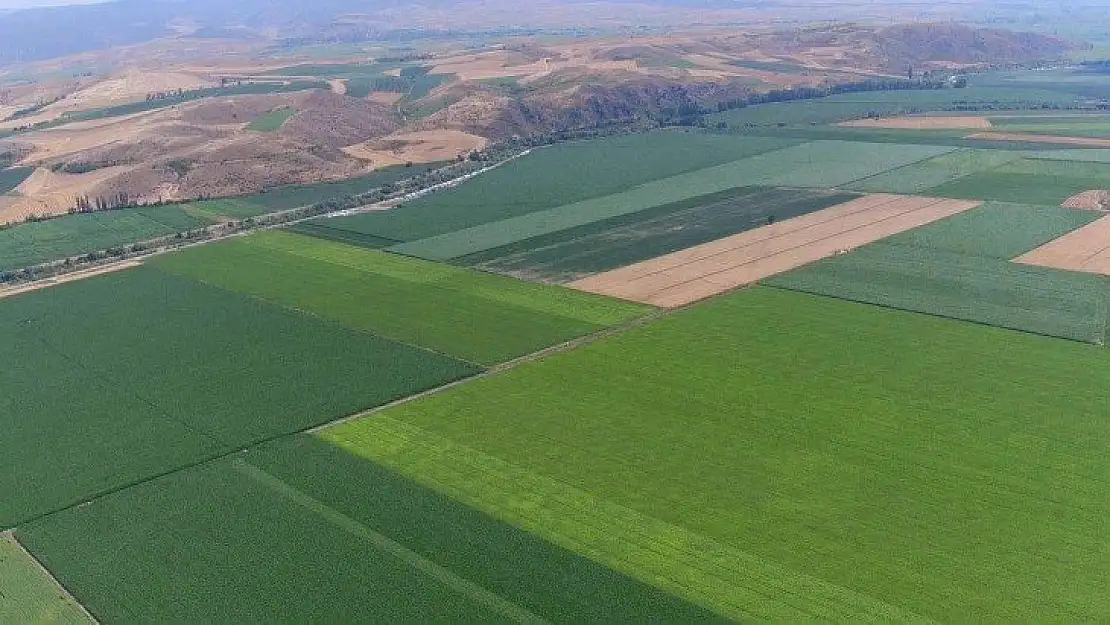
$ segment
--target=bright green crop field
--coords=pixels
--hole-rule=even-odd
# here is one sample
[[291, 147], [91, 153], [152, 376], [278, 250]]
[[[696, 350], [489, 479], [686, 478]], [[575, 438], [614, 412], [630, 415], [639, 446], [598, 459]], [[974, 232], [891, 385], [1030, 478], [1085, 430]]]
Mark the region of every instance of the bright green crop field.
[[1020, 158], [1020, 154], [1012, 151], [968, 149], [962, 149], [876, 175], [846, 186], [846, 188], [857, 191], [897, 193], [902, 194], [916, 194], [960, 178], [1000, 167]]
[[88, 623], [91, 622], [73, 601], [28, 555], [9, 534], [0, 534], [0, 622], [38, 624], [67, 624]]
[[498, 520], [330, 444], [305, 436], [279, 441], [224, 460], [171, 475], [21, 528], [18, 536], [69, 586], [95, 616], [107, 622], [143, 620], [158, 621], [435, 622], [696, 623], [725, 621], [713, 613]]
[[644, 315], [650, 308], [557, 287], [539, 285], [284, 232], [265, 232], [243, 239], [198, 248], [158, 258], [154, 263], [163, 269], [373, 333], [485, 365], [498, 363]]
[[797, 613], [841, 621], [933, 619], [939, 621], [1096, 621], [1110, 618], [1110, 570], [1105, 565], [1103, 522], [1110, 510], [1110, 432], [1101, 391], [1110, 367], [1102, 348], [773, 289], [755, 288], [713, 301], [621, 335], [323, 432], [323, 437], [565, 545], [575, 543], [632, 575], [659, 575], [677, 587], [699, 578], [687, 593], [767, 619], [808, 620]]
[[645, 183], [626, 191], [468, 228], [386, 248], [393, 252], [433, 260], [451, 260], [612, 218], [743, 186], [781, 186], [809, 188], [829, 188], [843, 185], [952, 151], [947, 147], [817, 141], [760, 154], [749, 158]]
[[5, 458], [5, 470], [0, 472], [0, 527], [7, 527], [105, 492], [272, 437], [308, 428], [473, 374], [479, 367], [147, 267], [0, 300], [0, 361], [8, 363], [0, 372], [0, 457]]
[[274, 132], [280, 129], [286, 121], [297, 113], [297, 110], [292, 108], [281, 108], [260, 117], [250, 122], [247, 126], [248, 130], [263, 132]]
[[447, 192], [430, 195], [390, 211], [327, 220], [327, 225], [394, 241], [411, 241], [620, 192], [661, 179], [718, 165], [798, 143], [788, 139], [742, 138], [696, 132], [665, 131], [562, 144], [534, 150], [531, 154], [500, 167]]
[[1012, 259], [1055, 239], [1100, 217], [1097, 213], [1050, 207], [989, 203], [977, 209], [765, 281], [773, 286], [1092, 343], [1105, 343], [1110, 285], [1105, 277], [1092, 274], [1069, 272], [1013, 263]]

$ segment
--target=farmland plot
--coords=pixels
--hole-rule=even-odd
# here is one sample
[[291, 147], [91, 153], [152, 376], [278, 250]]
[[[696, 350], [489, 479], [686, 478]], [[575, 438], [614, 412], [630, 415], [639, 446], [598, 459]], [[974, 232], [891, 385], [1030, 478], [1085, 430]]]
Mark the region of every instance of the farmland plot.
[[643, 307], [560, 288], [524, 283], [510, 279], [287, 233], [263, 232], [244, 239], [202, 247], [155, 260], [159, 268], [339, 322], [345, 325], [485, 365], [495, 364], [626, 321], [648, 311]]
[[704, 195], [744, 186], [781, 186], [823, 188], [835, 187], [948, 152], [953, 148], [930, 146], [905, 146], [819, 141], [774, 151], [737, 161], [643, 184], [627, 191], [452, 232], [391, 247], [390, 251], [432, 260], [450, 260], [513, 244], [528, 239]]
[[[718, 592], [742, 606], [819, 611], [856, 605], [857, 613], [842, 620], [867, 620], [867, 606], [893, 606], [902, 613], [887, 620], [909, 620], [914, 614], [939, 621], [996, 620], [1098, 620], [1110, 617], [1102, 528], [1110, 497], [1107, 481], [1110, 438], [1101, 392], [1109, 365], [1101, 348], [771, 289], [755, 288], [699, 306], [637, 330], [325, 431], [326, 436], [502, 516], [526, 515], [524, 500], [542, 507], [528, 526], [547, 535], [575, 536], [571, 520], [601, 526], [612, 505], [707, 538], [705, 543], [688, 543], [681, 533], [660, 533], [659, 549], [689, 548], [700, 567], [737, 552], [765, 565], [763, 583], [775, 589], [753, 598], [750, 585], [722, 583]], [[629, 541], [640, 541], [640, 526], [615, 521], [624, 530], [607, 549], [603, 531], [588, 544], [629, 562]], [[574, 504], [533, 494], [555, 491], [553, 481], [590, 497], [573, 516], [548, 510]], [[502, 467], [511, 478], [460, 479], [458, 466]], [[826, 594], [790, 592], [809, 578], [825, 584]], [[660, 566], [680, 566], [662, 556]]]
[[1102, 277], [1016, 264], [1012, 259], [1098, 218], [1098, 213], [1058, 208], [989, 203], [979, 209], [941, 222], [769, 280], [767, 284], [801, 291], [1093, 343], [1105, 342], [1108, 284]]
[[1020, 158], [1020, 153], [995, 150], [971, 150], [965, 149], [956, 151], [864, 179], [847, 186], [849, 189], [858, 191], [915, 194], [974, 173], [997, 168]]
[[528, 279], [559, 282], [567, 282], [733, 234], [809, 213], [853, 199], [854, 195], [821, 191], [805, 191], [770, 189], [756, 187], [735, 189], [662, 206], [558, 232], [471, 256], [455, 259], [455, 263]]
[[973, 202], [893, 195], [871, 195], [817, 212], [721, 239], [569, 283], [571, 288], [669, 308], [682, 306], [789, 270], [901, 232], [969, 210], [978, 204]]
[[1017, 160], [993, 169], [971, 174], [926, 190], [928, 194], [946, 197], [1003, 201], [1030, 204], [1059, 205], [1068, 198], [1083, 191], [1105, 188], [1110, 180], [1110, 164], [1093, 162], [1065, 161], [1029, 158]]
[[22, 548], [9, 534], [0, 534], [0, 621], [7, 623], [34, 623], [43, 624], [90, 623], [91, 621], [76, 603]]
[[9, 468], [0, 473], [0, 527], [7, 527], [114, 489], [279, 435], [311, 427], [478, 372], [478, 367], [146, 267], [5, 299], [0, 305], [0, 326], [6, 336], [0, 347], [5, 366], [0, 376], [0, 453]]
[[535, 150], [529, 155], [482, 175], [452, 190], [427, 196], [390, 211], [326, 220], [329, 226], [398, 242], [411, 241], [620, 192], [655, 180], [710, 167], [798, 143], [788, 139], [743, 138], [699, 133], [673, 132], [655, 132], [562, 144]]
[[19, 535], [103, 621], [198, 621], [401, 622], [644, 622], [653, 620], [687, 623], [724, 621], [712, 613], [493, 518], [329, 444], [305, 436], [279, 442], [145, 484], [21, 528]]

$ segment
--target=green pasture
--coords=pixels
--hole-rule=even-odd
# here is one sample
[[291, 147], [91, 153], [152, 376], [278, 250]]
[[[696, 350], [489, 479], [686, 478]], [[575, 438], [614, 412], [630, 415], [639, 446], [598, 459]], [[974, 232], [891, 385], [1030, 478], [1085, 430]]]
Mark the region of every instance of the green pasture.
[[0, 169], [0, 195], [5, 194], [15, 189], [27, 179], [34, 171], [34, 167], [13, 167], [5, 169]]
[[153, 260], [159, 268], [360, 329], [484, 365], [492, 365], [632, 319], [647, 312], [649, 308], [566, 289], [534, 284], [289, 233], [263, 232], [244, 239], [204, 246]]
[[993, 169], [976, 172], [926, 190], [925, 194], [955, 198], [992, 200], [1031, 204], [1058, 205], [1073, 195], [1088, 190], [1105, 188], [1110, 180], [1110, 163], [1053, 160], [1032, 158], [1013, 160]]
[[145, 266], [0, 301], [0, 325], [6, 339], [0, 343], [0, 358], [8, 364], [0, 373], [0, 452], [8, 468], [0, 474], [0, 527], [8, 527], [62, 507], [77, 504], [96, 495], [272, 437], [308, 428], [479, 372], [475, 366]]
[[249, 451], [237, 457], [181, 472], [100, 500], [85, 508], [68, 510], [20, 529], [19, 536], [84, 602], [103, 621], [189, 621], [498, 622], [626, 623], [656, 621], [680, 623], [724, 622], [707, 611], [459, 503], [388, 470], [311, 437], [300, 437]]
[[768, 284], [784, 288], [1091, 343], [1105, 343], [1109, 292], [1107, 280], [1097, 275], [1062, 271], [1013, 263], [1012, 259], [1055, 239], [1100, 217], [1097, 213], [1050, 207], [989, 203], [977, 209], [768, 280]]
[[694, 132], [664, 131], [561, 144], [534, 150], [529, 156], [518, 159], [450, 190], [430, 195], [389, 211], [326, 220], [330, 227], [400, 242], [417, 240], [487, 223], [558, 207], [567, 204], [614, 194], [664, 178], [721, 164], [794, 144], [791, 140], [734, 137]]
[[1110, 137], [1110, 115], [1086, 115], [1084, 116], [1058, 117], [1037, 116], [1021, 117], [992, 117], [991, 122], [997, 131], [1078, 137], [1105, 138]]
[[20, 623], [34, 625], [90, 623], [90, 621], [81, 610], [65, 593], [28, 555], [9, 534], [0, 534], [0, 621], [7, 623]]
[[297, 110], [292, 108], [281, 108], [259, 117], [250, 122], [246, 129], [261, 132], [274, 132], [280, 129], [286, 121], [297, 113]]
[[764, 620], [1009, 621], [1095, 621], [1110, 618], [1110, 570], [1105, 565], [1102, 529], [1109, 507], [1110, 436], [1101, 391], [1110, 365], [1097, 347], [773, 289], [754, 288], [701, 305], [648, 326], [325, 431], [323, 437], [561, 544], [576, 544], [631, 574], [657, 575], [661, 582]]
[[1074, 104], [1076, 97], [1072, 94], [1062, 93], [1045, 87], [1019, 88], [987, 86], [981, 87], [974, 86], [964, 89], [900, 90], [838, 94], [823, 98], [760, 104], [707, 116], [712, 123], [723, 122], [733, 126], [792, 126], [829, 124], [860, 118], [945, 110], [985, 110], [1023, 107], [1038, 108], [1044, 104], [1064, 106]]
[[966, 176], [995, 169], [1020, 158], [1020, 153], [1007, 151], [970, 149], [962, 149], [860, 180], [845, 187], [857, 191], [898, 193], [903, 194], [918, 194], [932, 188]]
[[728, 163], [642, 184], [627, 191], [468, 228], [391, 247], [390, 251], [431, 260], [451, 260], [576, 227], [707, 194], [750, 185], [826, 188], [840, 186], [886, 171], [949, 152], [951, 148], [932, 146], [907, 146], [819, 141], [785, 148]]
[[857, 195], [824, 191], [771, 189], [759, 187], [742, 187], [670, 204], [572, 228], [458, 259], [452, 262], [497, 273], [550, 282], [567, 282], [600, 272], [627, 265], [819, 210], [854, 199]]

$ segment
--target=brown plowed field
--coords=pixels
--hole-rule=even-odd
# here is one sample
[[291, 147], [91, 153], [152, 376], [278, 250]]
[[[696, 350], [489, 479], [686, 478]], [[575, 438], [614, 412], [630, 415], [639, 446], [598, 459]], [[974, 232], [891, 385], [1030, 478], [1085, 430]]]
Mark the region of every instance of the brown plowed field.
[[1110, 217], [1104, 217], [1015, 259], [1015, 262], [1064, 270], [1110, 275]]
[[570, 283], [572, 288], [668, 308], [682, 306], [854, 248], [977, 207], [980, 202], [881, 194], [868, 196], [814, 213], [729, 237]]
[[1110, 203], [1110, 191], [1104, 190], [1090, 190], [1075, 195], [1064, 201], [1061, 205], [1064, 208], [1083, 210], [1105, 210]]
[[992, 132], [974, 133], [966, 138], [973, 139], [1040, 143], [1083, 146], [1088, 147], [1110, 147], [1110, 139], [1106, 139], [1086, 137], [1076, 137], [1049, 135], [1014, 133]]

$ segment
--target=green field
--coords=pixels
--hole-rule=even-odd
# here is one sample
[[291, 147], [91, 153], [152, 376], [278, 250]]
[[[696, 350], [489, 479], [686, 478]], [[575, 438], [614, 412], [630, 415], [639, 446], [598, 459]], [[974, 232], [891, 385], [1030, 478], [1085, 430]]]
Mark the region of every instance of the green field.
[[6, 194], [16, 188], [26, 180], [34, 171], [34, 167], [13, 167], [5, 169], [0, 169], [0, 195]]
[[1020, 154], [1016, 152], [989, 150], [961, 149], [858, 181], [845, 187], [856, 191], [916, 194], [960, 178], [1000, 167], [1020, 158]]
[[297, 110], [292, 108], [281, 108], [251, 121], [247, 126], [248, 130], [263, 132], [274, 132], [280, 129], [284, 125], [286, 121], [297, 113]]
[[385, 469], [305, 436], [160, 479], [20, 529], [19, 536], [79, 596], [94, 615], [107, 622], [188, 620], [196, 622], [528, 622], [603, 623], [724, 621], [711, 613], [460, 504]]
[[5, 623], [46, 624], [88, 623], [91, 622], [73, 601], [27, 554], [8, 534], [0, 534], [0, 621]]
[[779, 221], [806, 214], [854, 199], [857, 195], [824, 191], [785, 190], [756, 187], [741, 187], [572, 228], [470, 256], [454, 259], [454, 263], [478, 268], [488, 271], [548, 282], [566, 282], [697, 245]]
[[872, 116], [881, 116], [953, 109], [1039, 107], [1043, 104], [1073, 105], [1077, 96], [1053, 90], [1046, 86], [1030, 88], [996, 87], [972, 87], [965, 89], [905, 90], [865, 92], [832, 95], [824, 98], [755, 105], [708, 116], [710, 123], [724, 122], [736, 126], [795, 126], [833, 123]]
[[596, 140], [561, 144], [541, 149], [472, 180], [455, 189], [410, 202], [395, 210], [327, 220], [328, 227], [395, 241], [411, 241], [620, 192], [660, 179], [713, 166], [795, 144], [791, 140], [743, 138], [688, 132], [668, 131], [605, 138]]
[[1105, 188], [1110, 180], [1110, 163], [1052, 160], [1032, 158], [1025, 158], [1012, 161], [990, 170], [979, 171], [929, 189], [925, 193], [929, 195], [954, 198], [992, 200], [1032, 204], [1058, 205], [1071, 196], [1084, 191]]
[[326, 431], [322, 436], [562, 544], [585, 540], [593, 553], [630, 574], [672, 572], [661, 581], [697, 592], [763, 620], [907, 621], [914, 615], [939, 621], [1097, 621], [1110, 617], [1102, 528], [1110, 503], [1107, 448], [1110, 436], [1100, 391], [1109, 369], [1104, 351], [1096, 347], [759, 287], [702, 305], [640, 329]]
[[1079, 137], [1106, 138], [1110, 137], [1110, 116], [1104, 115], [1084, 115], [1055, 117], [1043, 116], [1018, 116], [996, 117], [991, 118], [992, 125], [1000, 132], [1011, 132]]
[[989, 203], [977, 209], [766, 281], [774, 286], [1086, 342], [1105, 343], [1110, 289], [1107, 279], [1099, 275], [1061, 271], [1013, 263], [1011, 260], [1101, 216], [1097, 213], [1050, 207]]
[[492, 365], [629, 320], [646, 313], [648, 308], [566, 289], [537, 285], [284, 232], [265, 232], [243, 239], [197, 248], [157, 258], [153, 264], [162, 269], [363, 330], [483, 365]]
[[0, 229], [0, 273], [187, 231], [210, 225], [226, 219], [245, 219], [269, 213], [306, 206], [329, 199], [359, 194], [440, 167], [442, 162], [408, 168], [403, 166], [385, 168], [368, 175], [343, 181], [278, 187], [256, 194], [234, 198], [200, 201], [174, 205], [141, 207], [86, 214], [70, 215], [40, 222], [22, 224], [6, 229]]
[[826, 188], [839, 186], [949, 152], [951, 148], [932, 146], [908, 146], [817, 141], [772, 151], [736, 161], [642, 184], [626, 191], [463, 229], [390, 247], [390, 251], [431, 260], [451, 260], [565, 230], [712, 193], [748, 185]]
[[252, 298], [145, 267], [4, 300], [0, 305], [0, 325], [6, 339], [0, 343], [0, 360], [10, 364], [0, 372], [0, 452], [9, 468], [0, 473], [0, 527], [5, 527], [149, 477], [244, 447], [248, 443], [311, 427], [478, 372], [478, 367]]

